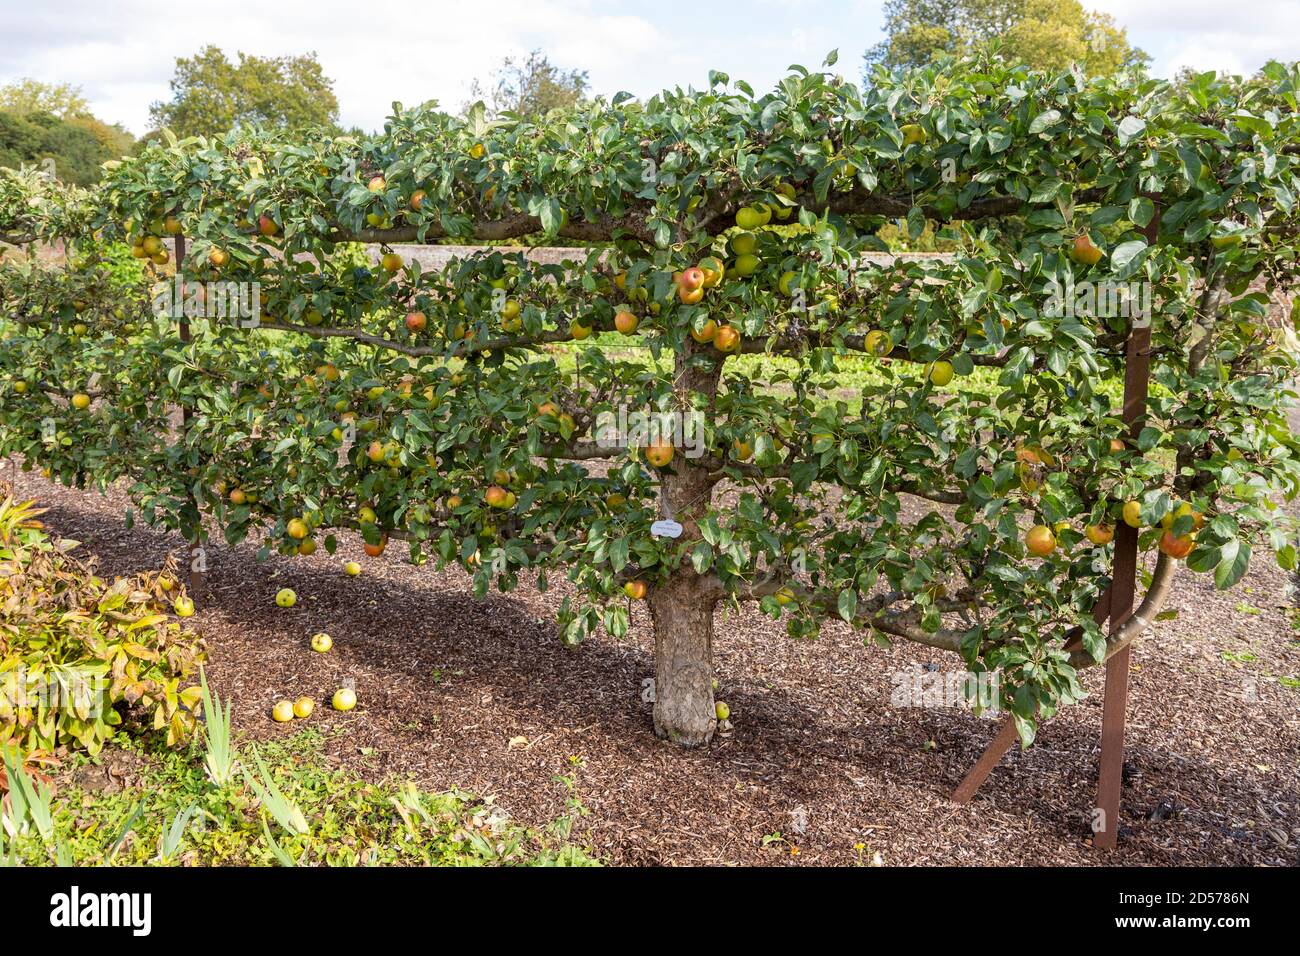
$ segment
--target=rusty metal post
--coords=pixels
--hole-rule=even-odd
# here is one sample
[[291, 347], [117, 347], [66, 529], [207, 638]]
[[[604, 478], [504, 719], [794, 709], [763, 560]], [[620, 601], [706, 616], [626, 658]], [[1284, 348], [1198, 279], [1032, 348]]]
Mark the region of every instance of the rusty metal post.
[[[178, 330], [181, 341], [188, 344], [191, 340], [191, 331], [187, 315], [184, 310], [184, 283], [183, 268], [186, 255], [186, 243], [183, 235], [177, 234], [174, 238], [176, 279], [179, 284], [179, 293], [182, 309], [178, 319]], [[195, 568], [195, 553], [200, 540], [200, 533], [196, 532], [194, 539], [188, 542], [189, 549], [186, 555], [188, 590], [191, 598], [197, 602], [204, 580], [203, 572]], [[192, 416], [189, 408], [182, 408], [181, 440], [187, 437], [188, 427]], [[196, 513], [199, 514], [199, 504], [190, 490], [189, 499]]]
[[[1097, 805], [1099, 816], [1094, 819], [1095, 845], [1101, 849], [1113, 849], [1117, 843], [1118, 817], [1121, 790], [1131, 645], [1107, 660], [1102, 722], [1101, 749]], [[1138, 530], [1120, 522], [1116, 536], [1110, 622], [1110, 631], [1113, 635], [1132, 612], [1135, 596], [1138, 553]], [[1130, 437], [1137, 438], [1145, 412], [1149, 371], [1150, 326], [1130, 331], [1125, 382], [1124, 419], [1128, 425]]]
[[[1116, 844], [1121, 793], [1131, 645], [1107, 660], [1104, 692], [1097, 808], [1099, 815], [1092, 818], [1097, 849], [1112, 849]], [[1132, 613], [1136, 588], [1138, 531], [1119, 521], [1115, 541], [1112, 582], [1093, 609], [1093, 619], [1099, 624], [1110, 618], [1109, 630], [1113, 634]], [[1140, 434], [1145, 415], [1150, 375], [1151, 323], [1135, 324], [1130, 320], [1124, 364], [1125, 374], [1122, 416], [1132, 440]], [[1017, 738], [1013, 720], [1009, 718], [949, 798], [960, 805], [968, 802]], [[1158, 243], [1159, 206], [1148, 225], [1142, 231], [1149, 246]]]
[[[1014, 744], [1018, 738], [1014, 719], [1008, 717], [993, 740], [986, 748], [978, 760], [949, 797], [952, 802], [960, 804], [968, 803], [1004, 755]], [[1092, 611], [1095, 623], [1102, 624], [1110, 614], [1111, 605], [1110, 598], [1112, 588], [1108, 587], [1099, 598]], [[1079, 643], [1075, 640], [1066, 645], [1066, 650], [1071, 650]]]
[[[1095, 847], [1109, 851], [1117, 845], [1125, 744], [1125, 733], [1131, 654], [1131, 644], [1107, 660], [1103, 708], [1097, 806], [1098, 816], [1094, 817]], [[1150, 376], [1151, 322], [1149, 315], [1143, 324], [1131, 317], [1126, 351], [1123, 417], [1130, 440], [1137, 440], [1145, 419]], [[1138, 556], [1138, 530], [1120, 521], [1115, 544], [1110, 631], [1113, 635], [1132, 613], [1135, 596]], [[1149, 246], [1157, 245], [1159, 230], [1159, 207], [1143, 232]]]

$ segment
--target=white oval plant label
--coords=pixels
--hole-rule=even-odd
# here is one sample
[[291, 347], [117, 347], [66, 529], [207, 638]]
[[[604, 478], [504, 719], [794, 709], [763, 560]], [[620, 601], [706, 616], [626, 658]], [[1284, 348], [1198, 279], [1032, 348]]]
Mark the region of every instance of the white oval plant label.
[[661, 537], [676, 538], [680, 536], [683, 530], [683, 525], [673, 520], [668, 519], [656, 521], [651, 527], [651, 535], [657, 537]]

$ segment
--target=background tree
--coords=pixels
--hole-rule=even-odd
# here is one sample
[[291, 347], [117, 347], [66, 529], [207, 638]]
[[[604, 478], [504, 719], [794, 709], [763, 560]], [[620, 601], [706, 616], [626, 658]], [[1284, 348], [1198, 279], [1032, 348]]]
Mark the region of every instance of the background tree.
[[88, 185], [101, 179], [103, 162], [124, 156], [129, 152], [134, 141], [125, 131], [87, 116], [80, 116], [65, 120], [44, 112], [17, 113], [0, 109], [0, 166], [16, 169], [25, 166], [42, 166], [52, 160], [54, 174], [61, 182]]
[[50, 84], [29, 78], [0, 87], [0, 166], [18, 168], [24, 165], [41, 165], [53, 159], [55, 174], [61, 181], [83, 185], [99, 180], [102, 162], [127, 155], [134, 148], [135, 138], [121, 126], [107, 124], [91, 115], [88, 104], [79, 87], [68, 84]]
[[83, 95], [80, 87], [72, 84], [51, 84], [29, 78], [25, 78], [0, 87], [0, 109], [23, 115], [35, 112], [45, 112], [64, 119], [90, 114], [88, 102]]
[[153, 103], [150, 121], [155, 128], [167, 127], [179, 136], [198, 135], [220, 135], [237, 126], [251, 124], [287, 129], [337, 125], [338, 103], [329, 78], [325, 76], [314, 52], [292, 57], [259, 57], [238, 53], [239, 63], [234, 65], [217, 46], [208, 46], [192, 57], [177, 57], [175, 74], [170, 84], [173, 95], [170, 101]]
[[577, 106], [583, 101], [588, 89], [588, 72], [576, 70], [566, 71], [551, 64], [548, 57], [539, 50], [532, 50], [525, 59], [506, 57], [486, 87], [477, 78], [471, 85], [471, 101], [485, 101], [491, 115], [499, 115], [507, 112], [530, 118], [540, 118], [553, 109]]
[[1109, 15], [1085, 10], [1079, 0], [887, 0], [884, 9], [886, 38], [864, 56], [869, 69], [878, 64], [890, 69], [922, 66], [943, 55], [961, 56], [995, 47], [1003, 56], [1036, 69], [1062, 69], [1075, 62], [1094, 75], [1108, 75], [1128, 66], [1144, 66], [1149, 56], [1129, 44], [1125, 33]]

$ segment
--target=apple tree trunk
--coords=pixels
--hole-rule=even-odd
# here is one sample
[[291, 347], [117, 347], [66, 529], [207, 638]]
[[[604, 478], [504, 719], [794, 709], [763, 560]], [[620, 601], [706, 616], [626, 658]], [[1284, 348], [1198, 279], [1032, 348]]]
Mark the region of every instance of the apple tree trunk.
[[706, 744], [711, 740], [717, 723], [712, 685], [713, 676], [712, 657], [713, 616], [716, 598], [699, 585], [700, 580], [690, 568], [678, 569], [669, 581], [653, 589], [648, 597], [655, 638], [655, 681], [654, 726], [657, 734], [681, 746], [692, 747]]
[[[709, 578], [700, 576], [687, 560], [647, 594], [655, 635], [655, 690], [654, 723], [656, 734], [682, 746], [693, 747], [709, 743], [717, 724], [712, 686], [713, 613], [719, 596]], [[685, 546], [700, 539], [699, 520], [709, 511], [717, 479], [699, 458], [691, 458], [683, 448], [661, 475], [660, 495], [663, 514], [681, 523], [683, 530], [678, 543]], [[710, 346], [692, 347], [677, 356], [674, 383], [676, 406], [686, 414], [698, 409], [710, 415], [716, 402], [721, 366]], [[701, 351], [709, 360], [699, 361]]]

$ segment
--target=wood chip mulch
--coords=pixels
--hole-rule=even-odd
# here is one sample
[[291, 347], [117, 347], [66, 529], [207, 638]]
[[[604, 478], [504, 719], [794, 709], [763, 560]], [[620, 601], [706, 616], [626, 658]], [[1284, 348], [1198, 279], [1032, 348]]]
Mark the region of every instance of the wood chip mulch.
[[[576, 834], [612, 864], [780, 864], [1295, 865], [1300, 862], [1300, 691], [1278, 680], [1300, 676], [1300, 643], [1289, 619], [1295, 604], [1292, 581], [1262, 552], [1242, 586], [1224, 595], [1205, 576], [1185, 573], [1173, 603], [1183, 611], [1135, 646], [1120, 848], [1109, 856], [1088, 844], [1099, 751], [1101, 671], [1084, 676], [1091, 696], [1043, 725], [1035, 748], [1008, 754], [969, 806], [955, 807], [946, 797], [992, 737], [999, 723], [958, 708], [891, 707], [896, 675], [918, 666], [958, 669], [955, 657], [916, 646], [864, 647], [861, 635], [833, 622], [816, 642], [792, 642], [779, 624], [756, 613], [718, 613], [715, 647], [719, 697], [731, 705], [733, 729], [702, 751], [684, 752], [655, 739], [640, 688], [653, 672], [649, 620], [639, 605], [627, 640], [600, 637], [571, 650], [557, 640], [551, 619], [565, 586], [473, 599], [465, 574], [412, 567], [395, 545], [381, 560], [363, 557], [359, 539], [348, 537], [335, 556], [255, 561], [255, 548], [209, 548], [208, 594], [192, 622], [209, 643], [209, 681], [233, 701], [237, 727], [256, 740], [294, 732], [268, 718], [274, 701], [309, 694], [322, 704], [311, 721], [325, 732], [330, 758], [371, 779], [406, 777], [427, 787], [489, 794], [520, 822], [539, 826], [566, 812], [565, 775], [587, 809]], [[56, 533], [78, 540], [107, 576], [155, 567], [183, 546], [180, 538], [124, 525], [126, 497], [73, 491], [23, 472], [16, 491], [51, 508], [44, 520]], [[361, 702], [350, 714], [337, 714], [325, 704], [335, 689], [350, 681]], [[312, 633], [323, 630], [334, 636], [334, 651], [323, 656], [308, 649]], [[272, 598], [281, 586], [295, 589], [300, 603], [292, 610], [277, 609]], [[363, 576], [345, 577], [342, 561], [361, 560]]]

